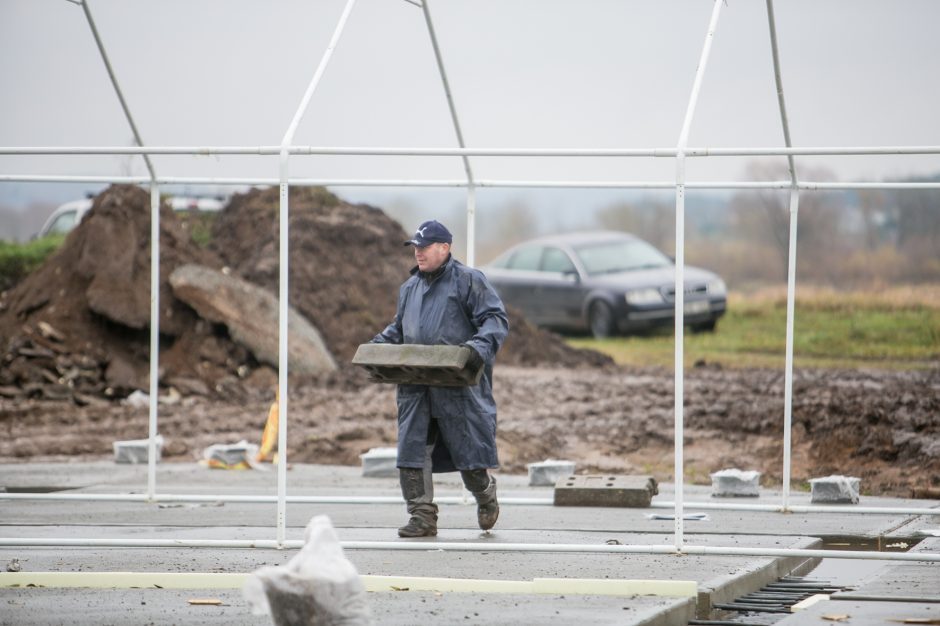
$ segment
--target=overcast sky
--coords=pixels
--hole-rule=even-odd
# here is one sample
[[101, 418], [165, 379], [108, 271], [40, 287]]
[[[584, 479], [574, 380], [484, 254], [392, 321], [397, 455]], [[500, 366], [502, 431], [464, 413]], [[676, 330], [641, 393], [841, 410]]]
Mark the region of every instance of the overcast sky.
[[[432, 0], [430, 5], [466, 142], [471, 147], [641, 148], [676, 145], [713, 4], [711, 0]], [[90, 7], [145, 143], [153, 146], [278, 145], [324, 51], [345, 3], [339, 0], [91, 0]], [[940, 145], [940, 2], [929, 0], [788, 0], [775, 3], [783, 78], [795, 146]], [[300, 145], [363, 146], [457, 146], [421, 9], [403, 0], [359, 0], [294, 141]], [[65, 0], [0, 0], [0, 146], [129, 146], [133, 138], [112, 89], [81, 7]], [[783, 146], [775, 91], [765, 3], [759, 0], [726, 0], [689, 139], [690, 146]], [[490, 179], [670, 180], [675, 170], [673, 159], [475, 159], [475, 176]], [[462, 178], [460, 158], [437, 159], [326, 157], [293, 157], [291, 175], [350, 178]], [[798, 167], [827, 168], [839, 180], [869, 180], [940, 172], [939, 156], [799, 158]], [[0, 173], [145, 174], [139, 157], [0, 157]], [[277, 177], [277, 157], [153, 157], [159, 175]], [[745, 178], [745, 159], [693, 159], [688, 168], [689, 180], [732, 180]], [[341, 196], [408, 198], [419, 190], [340, 190]], [[19, 191], [0, 182], [0, 205]]]

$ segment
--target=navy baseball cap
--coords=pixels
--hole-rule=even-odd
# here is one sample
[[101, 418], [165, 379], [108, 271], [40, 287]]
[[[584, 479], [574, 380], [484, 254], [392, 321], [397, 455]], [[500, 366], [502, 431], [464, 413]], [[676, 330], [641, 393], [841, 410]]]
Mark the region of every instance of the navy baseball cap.
[[433, 243], [452, 243], [452, 235], [448, 229], [442, 224], [435, 220], [430, 220], [422, 223], [415, 232], [413, 238], [404, 242], [404, 246], [413, 245], [419, 247], [426, 247]]

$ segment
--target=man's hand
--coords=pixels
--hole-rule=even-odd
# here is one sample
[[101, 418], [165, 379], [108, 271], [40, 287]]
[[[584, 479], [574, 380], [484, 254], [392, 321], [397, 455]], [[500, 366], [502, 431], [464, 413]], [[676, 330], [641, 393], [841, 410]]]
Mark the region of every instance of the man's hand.
[[470, 350], [470, 354], [466, 366], [469, 370], [476, 370], [484, 365], [484, 360], [474, 347], [470, 343], [465, 343], [460, 345]]

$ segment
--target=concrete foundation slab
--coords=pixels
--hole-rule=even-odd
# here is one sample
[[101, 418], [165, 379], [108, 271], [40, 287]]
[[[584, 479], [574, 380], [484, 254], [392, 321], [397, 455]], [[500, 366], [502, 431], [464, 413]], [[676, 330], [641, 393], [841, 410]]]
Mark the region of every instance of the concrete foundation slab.
[[[801, 573], [813, 563], [766, 557], [551, 552], [454, 552], [435, 549], [435, 543], [519, 543], [671, 545], [673, 522], [646, 519], [647, 510], [601, 507], [554, 507], [551, 487], [528, 487], [528, 476], [499, 474], [501, 498], [526, 498], [530, 503], [504, 504], [494, 532], [482, 535], [476, 525], [475, 502], [464, 496], [459, 474], [435, 475], [436, 494], [460, 503], [440, 506], [440, 536], [418, 542], [428, 550], [350, 549], [345, 552], [362, 575], [400, 575], [521, 580], [540, 578], [695, 580], [699, 594], [695, 600], [567, 594], [504, 594], [413, 591], [369, 593], [377, 623], [560, 624], [684, 624], [713, 605], [758, 588], [783, 574]], [[142, 502], [1, 500], [0, 537], [74, 537], [134, 539], [275, 539], [276, 503], [214, 502]], [[239, 593], [226, 590], [123, 589], [88, 591], [77, 589], [0, 589], [0, 624], [90, 624], [109, 623], [262, 624], [270, 620], [251, 616]], [[897, 537], [908, 529], [940, 523], [939, 515], [811, 514], [709, 510], [709, 520], [685, 523], [687, 545], [782, 548], [812, 547], [819, 536]], [[329, 514], [342, 541], [399, 541], [395, 530], [407, 518], [396, 478], [363, 478], [358, 467], [292, 465], [288, 478], [290, 495], [387, 497], [386, 504], [288, 503], [286, 535], [289, 540], [301, 540], [304, 525], [315, 514]], [[17, 558], [24, 571], [62, 571], [249, 572], [264, 565], [283, 565], [295, 550], [211, 548], [139, 548], [22, 547], [0, 546], [0, 567]], [[91, 464], [29, 464], [0, 466], [0, 486], [40, 492], [53, 485], [69, 489], [65, 493], [145, 493], [147, 467], [103, 462]], [[276, 471], [226, 472], [175, 462], [157, 467], [158, 492], [217, 494], [275, 494]], [[859, 587], [858, 592], [898, 591], [898, 584], [940, 588], [940, 567], [917, 564], [891, 564], [892, 578], [883, 578], [884, 589]], [[938, 506], [936, 502], [865, 497], [865, 506]], [[711, 502], [708, 486], [686, 485], [687, 513], [696, 511], [694, 501]], [[222, 606], [189, 606], [188, 597], [220, 596]], [[774, 503], [780, 494], [763, 489], [760, 497], [746, 502]], [[672, 486], [666, 484], [653, 501], [672, 499]], [[809, 504], [809, 493], [791, 494], [793, 504]], [[938, 544], [924, 543], [916, 548], [940, 553]]]

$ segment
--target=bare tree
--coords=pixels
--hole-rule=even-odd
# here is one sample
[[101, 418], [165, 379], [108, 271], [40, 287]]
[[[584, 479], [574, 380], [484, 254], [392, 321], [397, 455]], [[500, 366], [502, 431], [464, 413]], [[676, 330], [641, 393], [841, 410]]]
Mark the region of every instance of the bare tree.
[[[760, 190], [735, 193], [730, 202], [736, 235], [759, 245], [769, 246], [778, 258], [779, 277], [786, 278], [788, 264], [790, 215], [788, 190]], [[815, 278], [822, 278], [841, 248], [840, 207], [833, 194], [803, 191], [800, 196], [798, 227], [798, 239], [800, 266], [805, 268]], [[753, 180], [789, 180], [789, 175], [785, 163], [770, 164], [752, 163], [747, 167], [748, 177]], [[832, 180], [833, 174], [824, 170], [810, 170], [801, 172], [804, 177]], [[760, 253], [760, 249], [755, 247], [755, 253]]]
[[629, 232], [651, 243], [664, 251], [672, 252], [675, 246], [675, 211], [674, 206], [655, 199], [649, 199], [640, 204], [634, 204], [627, 202], [618, 203], [600, 210], [597, 214], [597, 221], [605, 228]]

